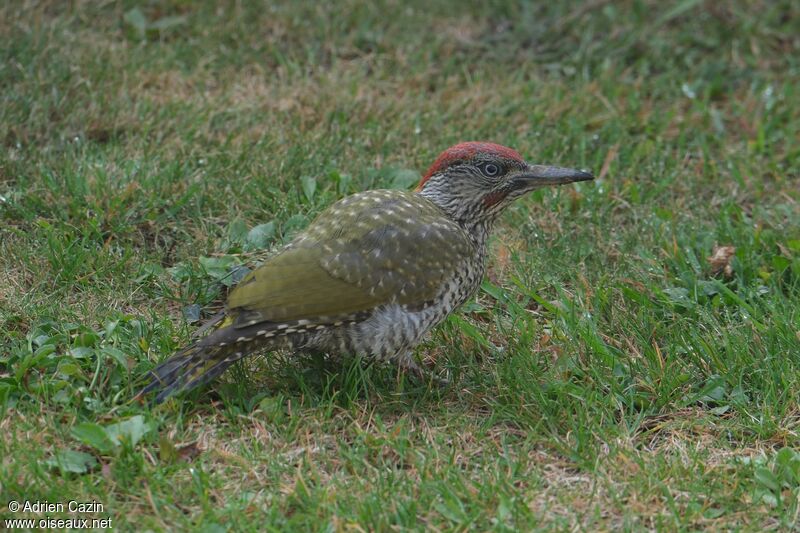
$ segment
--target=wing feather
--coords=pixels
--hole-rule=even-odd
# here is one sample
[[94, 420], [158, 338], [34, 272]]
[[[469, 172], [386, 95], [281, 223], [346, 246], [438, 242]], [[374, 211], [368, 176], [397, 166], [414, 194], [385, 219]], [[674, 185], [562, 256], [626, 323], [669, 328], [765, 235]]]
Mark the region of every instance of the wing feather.
[[230, 294], [227, 311], [234, 316], [234, 326], [241, 327], [260, 322], [281, 322], [303, 319], [313, 321], [337, 318], [363, 312], [392, 301], [405, 305], [420, 305], [435, 298], [447, 280], [453, 277], [464, 254], [474, 253], [472, 241], [461, 227], [447, 219], [435, 204], [417, 194], [401, 191], [369, 191], [343, 199], [320, 215], [302, 235], [280, 253], [249, 274]]

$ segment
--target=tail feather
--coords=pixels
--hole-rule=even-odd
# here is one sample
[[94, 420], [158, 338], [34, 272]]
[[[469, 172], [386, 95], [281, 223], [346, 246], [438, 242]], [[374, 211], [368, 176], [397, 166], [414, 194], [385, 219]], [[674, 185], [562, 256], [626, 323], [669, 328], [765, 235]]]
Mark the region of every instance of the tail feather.
[[223, 328], [181, 350], [149, 372], [152, 380], [139, 392], [139, 396], [153, 392], [159, 391], [155, 399], [156, 403], [160, 403], [173, 394], [188, 391], [206, 383], [221, 375], [229, 366], [249, 353], [254, 348], [243, 346], [248, 343], [236, 341], [238, 333], [231, 328]]
[[321, 324], [303, 320], [279, 323], [269, 322], [258, 322], [245, 327], [233, 327], [231, 318], [219, 315], [211, 319], [211, 323], [200, 329], [214, 328], [210, 334], [184, 348], [149, 372], [153, 379], [140, 391], [139, 396], [157, 391], [156, 402], [160, 403], [173, 394], [188, 391], [212, 380], [220, 375], [233, 363], [262, 347], [279, 348], [303, 343], [304, 336], [310, 327], [319, 328]]

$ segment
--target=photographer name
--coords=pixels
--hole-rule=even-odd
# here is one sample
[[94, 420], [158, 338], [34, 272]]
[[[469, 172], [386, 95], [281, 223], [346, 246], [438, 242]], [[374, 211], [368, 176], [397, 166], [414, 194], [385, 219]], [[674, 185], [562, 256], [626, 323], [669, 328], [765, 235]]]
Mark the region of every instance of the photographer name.
[[66, 512], [71, 513], [104, 513], [104, 507], [102, 503], [95, 501], [83, 502], [72, 500], [65, 502], [38, 501], [25, 501], [19, 509], [20, 512], [37, 513], [62, 513]]

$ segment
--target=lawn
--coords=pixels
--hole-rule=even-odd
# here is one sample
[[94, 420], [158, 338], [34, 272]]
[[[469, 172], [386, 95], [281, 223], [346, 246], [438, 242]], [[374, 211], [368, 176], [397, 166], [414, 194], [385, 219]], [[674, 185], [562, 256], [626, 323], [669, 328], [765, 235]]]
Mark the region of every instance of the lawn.
[[[609, 530], [786, 529], [799, 526], [800, 486], [800, 5], [792, 0], [561, 2], [344, 2], [12, 1], [0, 5], [0, 518], [107, 519], [119, 530]], [[533, 162], [592, 169], [598, 180], [531, 194], [511, 207], [498, 224], [489, 271], [477, 298], [435, 330], [416, 355], [433, 372], [452, 376], [443, 390], [398, 375], [394, 368], [268, 353], [236, 366], [213, 385], [158, 406], [133, 399], [147, 371], [190, 340], [200, 321], [218, 311], [231, 284], [341, 196], [372, 188], [411, 188], [439, 152], [461, 140], [489, 140], [513, 147]], [[10, 502], [60, 502], [66, 509], [14, 511]], [[69, 502], [98, 502], [103, 509], [69, 511]]]

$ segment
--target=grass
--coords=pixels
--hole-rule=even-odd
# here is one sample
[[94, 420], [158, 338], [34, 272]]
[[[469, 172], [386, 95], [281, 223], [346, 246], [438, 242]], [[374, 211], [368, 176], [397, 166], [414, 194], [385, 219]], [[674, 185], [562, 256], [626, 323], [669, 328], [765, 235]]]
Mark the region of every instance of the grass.
[[[98, 501], [103, 513], [49, 513], [61, 517], [112, 518], [115, 529], [515, 530], [784, 529], [798, 526], [800, 489], [799, 417], [800, 363], [800, 12], [795, 1], [542, 3], [360, 2], [318, 3], [174, 2], [8, 2], [0, 12], [0, 518], [43, 517], [48, 513], [9, 513], [7, 501]], [[240, 266], [252, 266], [340, 196], [368, 188], [409, 186], [443, 148], [465, 139], [486, 139], [513, 146], [532, 161], [594, 169], [597, 182], [535, 193], [509, 209], [493, 239], [494, 260], [478, 298], [436, 330], [418, 354], [435, 372], [451, 372], [454, 384], [442, 392], [406, 381], [390, 369], [268, 355], [239, 366], [211, 387], [156, 408], [131, 401], [146, 371], [189, 340], [198, 319], [216, 311]], [[736, 248], [715, 267], [708, 260], [720, 245]]]

